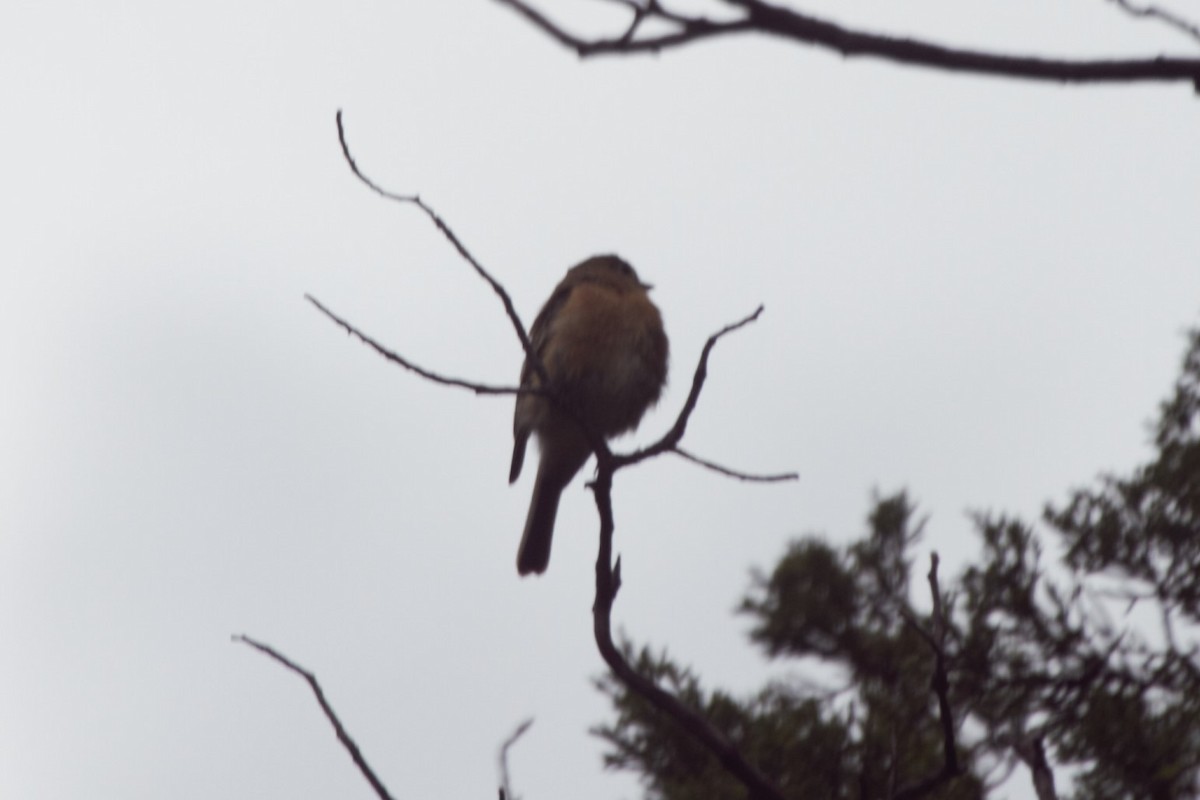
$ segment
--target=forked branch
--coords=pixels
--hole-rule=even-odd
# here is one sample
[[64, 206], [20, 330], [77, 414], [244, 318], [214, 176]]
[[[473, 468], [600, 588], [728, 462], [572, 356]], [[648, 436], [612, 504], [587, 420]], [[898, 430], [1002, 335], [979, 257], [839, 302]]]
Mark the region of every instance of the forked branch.
[[[741, 13], [732, 19], [716, 20], [700, 15], [688, 15], [670, 11], [657, 0], [647, 0], [643, 4], [621, 3], [635, 8], [633, 21], [623, 34], [613, 37], [586, 38], [570, 32], [524, 0], [497, 0], [523, 17], [548, 36], [583, 57], [610, 54], [654, 53], [711, 38], [746, 33], [764, 34], [836, 52], [845, 57], [868, 56], [898, 63], [947, 71], [1063, 83], [1191, 82], [1200, 93], [1200, 59], [1161, 56], [1138, 59], [1063, 59], [1022, 56], [949, 47], [918, 39], [883, 35], [857, 30], [762, 0], [725, 0], [726, 4], [736, 7]], [[668, 31], [640, 37], [636, 34], [646, 19], [659, 21]], [[1174, 17], [1177, 27], [1187, 31], [1186, 24]], [[1166, 19], [1162, 11], [1154, 15]], [[1127, 2], [1119, 2], [1129, 10]]]
[[386, 190], [366, 176], [359, 168], [349, 148], [345, 135], [341, 109], [336, 112], [336, 120], [339, 142], [344, 158], [355, 176], [374, 192], [387, 199], [404, 204], [413, 204], [426, 215], [451, 243], [456, 250], [489, 285], [500, 299], [526, 354], [544, 384], [549, 383], [546, 373], [533, 348], [526, 330], [507, 291], [475, 258], [445, 221], [416, 194], [406, 195]]
[[1200, 27], [1175, 13], [1155, 5], [1136, 5], [1128, 0], [1112, 0], [1118, 7], [1131, 16], [1143, 19], [1157, 20], [1194, 40], [1195, 42], [1200, 43]]

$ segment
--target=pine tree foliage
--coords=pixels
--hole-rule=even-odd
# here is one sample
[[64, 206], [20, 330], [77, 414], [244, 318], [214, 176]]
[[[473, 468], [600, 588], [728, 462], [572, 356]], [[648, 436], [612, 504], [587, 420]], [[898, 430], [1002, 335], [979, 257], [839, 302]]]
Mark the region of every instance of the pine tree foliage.
[[[879, 500], [870, 519], [871, 531], [864, 540], [841, 550], [814, 539], [794, 543], [770, 575], [757, 575], [741, 610], [755, 620], [750, 638], [775, 659], [815, 657], [841, 667], [854, 686], [851, 699], [838, 692], [818, 692], [780, 682], [769, 685], [751, 699], [741, 702], [720, 691], [706, 692], [693, 672], [645, 649], [637, 654], [636, 666], [703, 712], [789, 797], [819, 799], [881, 798], [940, 769], [942, 740], [934, 698], [929, 689], [934, 657], [927, 643], [904, 617], [916, 615], [906, 599], [909, 577], [908, 550], [919, 534], [908, 498], [903, 494]], [[725, 775], [716, 761], [685, 734], [610, 677], [599, 682], [617, 709], [617, 721], [596, 731], [612, 746], [605, 763], [642, 773], [650, 797], [674, 800], [746, 797], [745, 789]], [[930, 797], [962, 800], [983, 797], [979, 779], [969, 775]]]

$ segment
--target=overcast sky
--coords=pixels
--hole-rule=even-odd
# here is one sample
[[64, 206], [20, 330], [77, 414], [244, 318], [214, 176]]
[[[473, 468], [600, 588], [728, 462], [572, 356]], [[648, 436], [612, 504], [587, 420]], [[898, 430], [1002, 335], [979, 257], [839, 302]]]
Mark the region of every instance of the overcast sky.
[[[1073, 88], [933, 73], [752, 38], [720, 40], [650, 58], [580, 61], [492, 2], [211, 3], [6, 3], [0, 13], [0, 718], [0, 797], [17, 798], [369, 797], [369, 792], [299, 680], [228, 637], [243, 632], [268, 641], [314, 671], [378, 772], [398, 797], [494, 798], [496, 746], [526, 716], [537, 721], [512, 754], [513, 783], [528, 798], [636, 798], [636, 782], [601, 771], [599, 744], [586, 730], [607, 718], [590, 624], [595, 517], [581, 480], [565, 493], [549, 572], [520, 581], [513, 565], [533, 474], [508, 487], [512, 402], [434, 386], [383, 362], [303, 302], [306, 291], [420, 364], [484, 382], [514, 383], [523, 354], [497, 301], [418, 211], [381, 201], [350, 176], [337, 147], [333, 113], [341, 107], [359, 165], [389, 189], [422, 192], [507, 288], [528, 322], [567, 267], [595, 252], [619, 252], [653, 283], [673, 347], [669, 392], [629, 445], [661, 434], [679, 409], [704, 338], [765, 302], [761, 321], [721, 342], [685, 444], [699, 454], [748, 471], [798, 470], [797, 485], [746, 486], [667, 457], [620, 475], [614, 493], [625, 580], [614, 614], [620, 629], [693, 665], [708, 683], [743, 693], [779, 671], [745, 647], [746, 622], [731, 615], [754, 566], [769, 566], [793, 536], [820, 532], [837, 544], [862, 533], [871, 491], [908, 488], [930, 520], [921, 553], [938, 548], [953, 571], [979, 551], [964, 513], [989, 508], [1035, 517], [1043, 504], [1109, 470], [1127, 470], [1147, 456], [1147, 424], [1177, 371], [1185, 328], [1200, 322], [1200, 98], [1185, 85]], [[1132, 20], [1105, 1], [830, 2], [804, 8], [873, 29], [1042, 55], [1195, 54], [1200, 46], [1159, 24]], [[619, 6], [556, 2], [553, 8], [582, 29], [621, 29]], [[1176, 10], [1200, 17], [1195, 0], [1180, 0]]]

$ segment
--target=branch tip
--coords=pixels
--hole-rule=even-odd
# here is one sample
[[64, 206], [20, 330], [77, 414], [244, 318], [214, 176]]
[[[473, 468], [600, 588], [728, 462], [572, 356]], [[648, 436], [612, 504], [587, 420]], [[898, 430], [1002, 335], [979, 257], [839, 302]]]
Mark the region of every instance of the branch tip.
[[338, 739], [342, 744], [363, 776], [373, 788], [379, 800], [393, 800], [386, 788], [371, 768], [357, 745], [346, 730], [332, 707], [327, 701], [314, 673], [302, 667], [269, 645], [242, 634], [232, 636], [234, 643], [243, 643], [266, 655], [290, 671], [301, 676], [308, 684], [323, 712], [333, 728]]

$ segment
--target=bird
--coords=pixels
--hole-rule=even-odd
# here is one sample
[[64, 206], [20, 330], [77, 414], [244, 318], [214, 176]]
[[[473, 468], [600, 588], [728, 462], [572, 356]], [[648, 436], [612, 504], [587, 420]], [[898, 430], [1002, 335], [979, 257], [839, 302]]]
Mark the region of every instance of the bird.
[[[646, 411], [658, 401], [667, 378], [668, 344], [660, 312], [647, 294], [653, 286], [642, 281], [630, 264], [615, 255], [595, 255], [569, 269], [535, 319], [529, 337], [532, 350], [544, 368], [554, 399], [540, 394], [518, 393], [514, 413], [514, 443], [509, 479], [511, 485], [521, 473], [529, 436], [536, 436], [541, 455], [517, 559], [518, 575], [543, 574], [548, 565], [556, 516], [561, 494], [593, 452], [580, 420], [596, 435], [610, 438], [635, 429]], [[527, 354], [520, 373], [521, 389], [543, 388], [542, 379]]]

